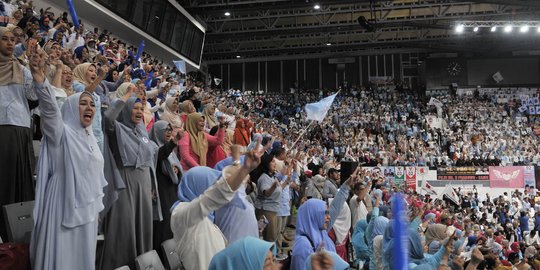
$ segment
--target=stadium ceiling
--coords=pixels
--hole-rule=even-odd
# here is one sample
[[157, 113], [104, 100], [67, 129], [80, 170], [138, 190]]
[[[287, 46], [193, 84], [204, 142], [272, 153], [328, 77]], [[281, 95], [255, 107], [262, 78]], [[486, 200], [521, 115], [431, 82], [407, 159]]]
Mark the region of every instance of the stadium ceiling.
[[[529, 50], [540, 49], [540, 33], [521, 35], [515, 33], [511, 36], [487, 31], [458, 35], [454, 31], [455, 22], [459, 20], [486, 20], [536, 20], [540, 10], [540, 1], [522, 0], [471, 0], [467, 1], [447, 0], [398, 0], [394, 1], [358, 0], [274, 0], [177, 0], [188, 12], [206, 24], [207, 30], [203, 59], [209, 63], [302, 57], [317, 55], [337, 56], [392, 52], [403, 50], [418, 50], [430, 52], [455, 52], [468, 54], [502, 53], [514, 50]], [[357, 21], [362, 16], [376, 28], [373, 32], [368, 30]], [[315, 9], [315, 4], [321, 8]]]

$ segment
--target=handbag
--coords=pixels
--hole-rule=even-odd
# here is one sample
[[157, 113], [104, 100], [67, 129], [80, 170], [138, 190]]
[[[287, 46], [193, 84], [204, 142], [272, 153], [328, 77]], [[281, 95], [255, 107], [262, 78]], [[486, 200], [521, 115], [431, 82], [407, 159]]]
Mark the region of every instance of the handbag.
[[0, 245], [0, 270], [30, 270], [29, 245], [28, 243], [4, 243]]

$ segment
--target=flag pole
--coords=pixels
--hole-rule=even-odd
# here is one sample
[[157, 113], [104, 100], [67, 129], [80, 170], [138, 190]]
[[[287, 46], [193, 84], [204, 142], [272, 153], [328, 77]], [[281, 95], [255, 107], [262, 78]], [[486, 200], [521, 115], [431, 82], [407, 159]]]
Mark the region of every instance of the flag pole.
[[305, 128], [294, 142], [291, 147], [291, 149], [295, 149], [294, 148], [296, 144], [300, 139], [301, 138], [302, 138], [305, 133], [313, 123], [316, 120], [311, 120], [311, 121], [306, 128]]

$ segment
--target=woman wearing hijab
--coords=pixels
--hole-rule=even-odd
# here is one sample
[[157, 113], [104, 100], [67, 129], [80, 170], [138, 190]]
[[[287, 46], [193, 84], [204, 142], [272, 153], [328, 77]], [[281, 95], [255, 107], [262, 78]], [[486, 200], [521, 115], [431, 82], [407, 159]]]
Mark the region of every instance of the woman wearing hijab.
[[[159, 149], [157, 153], [156, 175], [160, 202], [163, 209], [169, 209], [176, 200], [176, 193], [178, 189], [179, 180], [182, 174], [180, 163], [176, 155], [172, 152], [177, 145], [174, 143], [182, 137], [182, 133], [178, 133], [174, 132], [172, 127], [168, 122], [160, 120], [153, 125], [150, 135], [151, 140], [158, 145]], [[164, 211], [163, 217], [163, 221], [154, 221], [153, 234], [154, 249], [158, 250], [162, 242], [173, 237], [170, 225], [170, 214]]]
[[274, 243], [264, 241], [254, 237], [245, 237], [230, 245], [225, 249], [216, 254], [212, 259], [209, 270], [276, 270], [280, 269], [279, 264], [275, 262]]
[[215, 137], [204, 132], [205, 118], [199, 113], [191, 113], [188, 118], [185, 126], [187, 131], [184, 137], [179, 142], [181, 162], [184, 171], [187, 171], [191, 168], [197, 166], [207, 166], [207, 155], [209, 146], [218, 146], [222, 144], [224, 139], [224, 129], [226, 126], [225, 122], [220, 125]]
[[250, 141], [250, 137], [248, 133], [245, 128], [245, 121], [244, 119], [240, 119], [236, 122], [236, 126], [234, 136], [234, 143], [245, 147], [249, 145]]
[[[296, 235], [291, 262], [291, 269], [305, 269], [306, 262], [311, 254], [315, 253], [318, 249], [322, 247], [328, 252], [335, 253], [335, 247], [332, 240], [328, 237], [327, 230], [330, 225], [330, 216], [325, 202], [318, 199], [308, 199], [298, 210], [296, 230]], [[334, 257], [339, 258], [339, 256]]]
[[446, 225], [442, 224], [431, 224], [433, 225], [429, 225], [425, 232], [426, 244], [426, 246], [429, 246], [434, 241], [441, 241], [447, 237], [448, 237], [446, 233], [447, 227]]
[[235, 195], [235, 192], [253, 169], [257, 167], [260, 162], [261, 152], [248, 152], [243, 165], [235, 161], [235, 165], [226, 167], [222, 173], [207, 167], [200, 166], [192, 168], [184, 174], [178, 192], [179, 201], [172, 206], [171, 226], [177, 246], [176, 251], [180, 261], [186, 270], [197, 270], [208, 269], [211, 260], [214, 255], [226, 247], [227, 240], [213, 221], [214, 217], [212, 213], [231, 201]]
[[132, 96], [132, 91], [127, 91], [123, 97], [115, 102], [104, 114], [104, 130], [108, 138], [108, 144], [112, 153], [125, 187], [118, 195], [116, 202], [112, 205], [104, 221], [104, 229], [105, 239], [101, 264], [101, 269], [113, 269], [125, 265], [130, 265], [133, 269], [135, 257], [148, 251], [152, 250], [152, 223], [153, 217], [161, 221], [161, 211], [158, 199], [156, 204], [158, 208], [153, 210], [153, 198], [159, 194], [152, 187], [155, 182], [155, 154], [157, 146], [150, 141], [142, 120], [142, 104], [140, 99]]
[[178, 104], [178, 99], [175, 97], [167, 97], [165, 102], [164, 111], [161, 115], [160, 119], [166, 121], [172, 125], [173, 129], [182, 129], [184, 128], [184, 124], [182, 121], [178, 112], [179, 107]]
[[358, 179], [357, 170], [343, 184], [329, 207], [327, 207], [324, 201], [317, 199], [310, 199], [298, 209], [296, 224], [296, 233], [295, 242], [293, 248], [291, 264], [293, 269], [301, 269], [310, 254], [316, 251], [320, 244], [324, 242], [324, 250], [336, 253], [334, 242], [328, 236], [328, 232], [332, 227], [340, 212], [342, 207], [349, 195], [350, 188]]
[[103, 188], [107, 183], [103, 175], [104, 160], [90, 127], [95, 113], [95, 106], [91, 95], [87, 92], [79, 93], [68, 98], [62, 109], [62, 114], [56, 103], [54, 90], [45, 79], [45, 74], [35, 59], [31, 61], [41, 110], [41, 126], [43, 134], [38, 171], [34, 216], [34, 226], [32, 235], [30, 251], [33, 269], [94, 269], [96, 251], [98, 214], [103, 208]]
[[[0, 207], [17, 202], [30, 201], [34, 199], [33, 169], [34, 156], [32, 144], [31, 115], [28, 100], [36, 100], [31, 72], [17, 61], [13, 56], [13, 52], [15, 44], [15, 38], [12, 32], [4, 27], [0, 27], [0, 116], [0, 154], [0, 174], [4, 180], [0, 181]], [[4, 215], [0, 214], [0, 235], [1, 239], [7, 239], [7, 232], [5, 226]]]
[[424, 255], [424, 246], [416, 228], [410, 228], [406, 231], [408, 232], [409, 248], [410, 268], [414, 269], [421, 266], [424, 267], [421, 269], [437, 269], [442, 257], [446, 251], [445, 244], [441, 246], [439, 250], [433, 255]]
[[215, 126], [219, 125], [218, 124], [218, 120], [215, 115], [215, 105], [211, 104], [207, 104], [204, 108], [203, 113], [204, 118], [205, 116], [206, 123], [205, 130], [209, 131], [210, 130]]
[[106, 76], [106, 68], [100, 68], [100, 73], [98, 77], [97, 71], [98, 73], [97, 67], [93, 64], [88, 63], [84, 63], [76, 66], [73, 71], [73, 88], [75, 92], [82, 92], [86, 91], [92, 94], [96, 108], [96, 114], [94, 120], [92, 124], [92, 130], [97, 140], [101, 150], [103, 153], [103, 133], [102, 128], [101, 105], [101, 98], [96, 94], [96, 90], [100, 81]]
[[368, 225], [367, 220], [363, 219], [359, 221], [358, 221], [355, 227], [352, 238], [352, 242], [354, 249], [356, 258], [361, 261], [367, 261], [369, 258], [368, 250], [368, 246], [365, 237], [365, 232], [367, 228]]
[[180, 117], [183, 123], [185, 124], [187, 121], [189, 115], [196, 112], [195, 106], [193, 104], [191, 100], [186, 100], [182, 102], [179, 108], [181, 112], [180, 115]]

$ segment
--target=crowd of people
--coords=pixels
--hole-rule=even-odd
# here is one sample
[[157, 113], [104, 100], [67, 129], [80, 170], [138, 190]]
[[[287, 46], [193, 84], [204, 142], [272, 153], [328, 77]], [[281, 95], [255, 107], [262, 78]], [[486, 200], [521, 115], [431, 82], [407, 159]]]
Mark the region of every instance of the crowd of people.
[[[176, 255], [185, 269], [345, 269], [396, 269], [394, 247], [400, 241], [394, 233], [397, 222], [406, 223], [408, 269], [540, 269], [539, 239], [540, 209], [534, 187], [495, 198], [475, 193], [458, 192], [460, 203], [423, 196], [363, 171], [361, 166], [428, 166], [433, 167], [507, 165], [537, 165], [540, 160], [538, 136], [533, 129], [536, 119], [514, 107], [472, 97], [444, 96], [442, 108], [434, 108], [423, 95], [384, 87], [341, 89], [332, 108], [322, 123], [310, 123], [302, 107], [327, 95], [329, 91], [303, 91], [293, 94], [270, 94], [220, 90], [218, 85], [206, 83], [196, 74], [186, 76], [145, 53], [135, 57], [136, 48], [114, 38], [105, 30], [86, 31], [82, 22], [75, 28], [65, 13], [57, 17], [46, 9], [38, 11], [29, 3], [0, 3], [0, 10], [6, 18], [0, 28], [0, 155], [0, 205], [35, 200], [34, 225], [30, 242], [30, 258], [33, 269], [111, 269], [127, 265], [134, 269], [136, 256], [160, 247], [165, 240], [174, 239]], [[355, 172], [341, 171], [341, 160], [356, 161], [361, 165]], [[37, 165], [33, 158], [32, 140], [41, 141]], [[5, 217], [0, 214], [0, 238], [7, 240]], [[395, 209], [400, 202], [409, 205], [406, 216]], [[104, 234], [103, 247], [97, 251], [97, 234]], [[294, 240], [285, 233], [287, 227], [295, 228]], [[429, 120], [437, 117], [437, 126]]]

